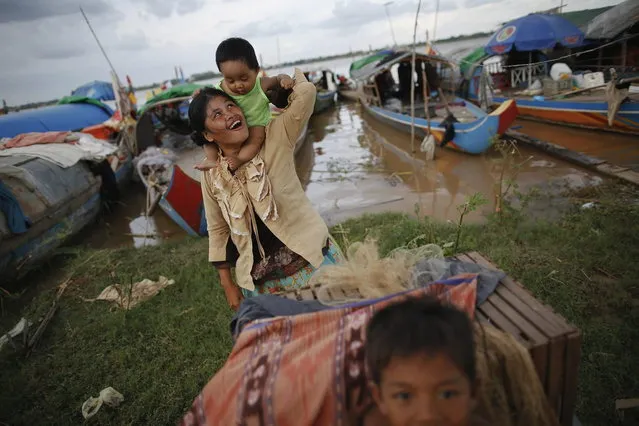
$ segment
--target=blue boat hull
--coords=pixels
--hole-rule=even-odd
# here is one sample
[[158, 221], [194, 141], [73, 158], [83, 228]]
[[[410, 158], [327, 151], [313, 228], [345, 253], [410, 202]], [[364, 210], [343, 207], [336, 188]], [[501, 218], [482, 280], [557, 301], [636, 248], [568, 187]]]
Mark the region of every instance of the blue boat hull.
[[[479, 154], [487, 150], [491, 146], [495, 136], [502, 134], [514, 120], [517, 114], [517, 106], [511, 102], [499, 111], [487, 114], [473, 104], [467, 103], [466, 107], [479, 118], [471, 122], [464, 123], [454, 122], [455, 136], [446, 146], [452, 149], [471, 154]], [[372, 117], [401, 131], [409, 133], [411, 128], [411, 117], [407, 115], [363, 103], [364, 108]], [[428, 132], [428, 120], [421, 118], [414, 118], [415, 134], [422, 139]], [[443, 139], [445, 130], [441, 120], [431, 120], [430, 131], [439, 142]], [[455, 99], [455, 102], [464, 102], [460, 99]]]

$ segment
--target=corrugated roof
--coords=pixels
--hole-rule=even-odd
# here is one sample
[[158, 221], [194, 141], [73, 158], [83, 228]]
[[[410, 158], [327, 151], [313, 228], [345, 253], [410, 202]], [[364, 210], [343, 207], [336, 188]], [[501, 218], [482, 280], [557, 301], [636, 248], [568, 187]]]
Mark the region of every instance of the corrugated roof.
[[584, 27], [593, 19], [602, 13], [612, 8], [612, 6], [607, 7], [603, 7], [594, 9], [588, 9], [576, 11], [560, 13], [559, 15], [563, 17], [571, 22], [575, 25], [583, 30], [585, 29]]

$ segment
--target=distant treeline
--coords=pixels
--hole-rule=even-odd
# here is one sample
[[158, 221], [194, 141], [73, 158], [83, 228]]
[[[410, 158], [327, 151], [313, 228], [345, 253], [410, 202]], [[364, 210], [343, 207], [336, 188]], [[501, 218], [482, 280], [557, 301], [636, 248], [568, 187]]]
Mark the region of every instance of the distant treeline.
[[[359, 50], [340, 54], [301, 59], [273, 65], [264, 65], [265, 69], [288, 67], [294, 66], [311, 62], [316, 62], [343, 58], [353, 56], [358, 56], [382, 49], [382, 48], [374, 48], [370, 47], [369, 50]], [[436, 43], [441, 43], [458, 41], [490, 36], [493, 32], [479, 32], [471, 34], [454, 36], [444, 39], [435, 40]], [[9, 112], [16, 112], [25, 109], [37, 108], [50, 105], [56, 104], [58, 99], [48, 101], [28, 103], [18, 106], [8, 106]], [[206, 71], [199, 73], [193, 73], [188, 80], [193, 82], [221, 77], [221, 73], [214, 71]], [[134, 87], [134, 91], [148, 90], [161, 86], [162, 82], [155, 82], [155, 83]], [[175, 79], [170, 79], [172, 85], [179, 82]], [[420, 45], [425, 44], [425, 41], [417, 41]], [[384, 46], [383, 48], [387, 48], [390, 46]], [[409, 46], [405, 44], [403, 47]]]
[[14, 112], [18, 112], [24, 109], [32, 109], [39, 108], [56, 104], [60, 99], [51, 100], [39, 102], [33, 102], [16, 106], [8, 106], [7, 109], [9, 113]]
[[[385, 46], [382, 48], [369, 48], [369, 50], [361, 50], [338, 54], [325, 56], [321, 56], [296, 60], [273, 65], [264, 65], [265, 70], [276, 68], [289, 67], [312, 62], [317, 62], [343, 58], [353, 56], [359, 56], [375, 51], [390, 47], [391, 46]], [[473, 34], [459, 35], [434, 41], [434, 43], [441, 43], [459, 41], [477, 38], [490, 36], [493, 32], [478, 32]], [[222, 77], [220, 73], [215, 71], [206, 71], [199, 73], [195, 73], [190, 76], [189, 81], [199, 81]], [[425, 40], [416, 42], [420, 45], [422, 45], [427, 42]], [[404, 45], [402, 47], [406, 47], [410, 45]]]

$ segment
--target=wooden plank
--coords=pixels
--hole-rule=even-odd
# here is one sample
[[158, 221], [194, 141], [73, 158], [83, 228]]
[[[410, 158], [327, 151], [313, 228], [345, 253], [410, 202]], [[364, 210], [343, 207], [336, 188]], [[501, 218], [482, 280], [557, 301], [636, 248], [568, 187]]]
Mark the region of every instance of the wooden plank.
[[538, 373], [540, 380], [544, 386], [547, 382], [548, 364], [548, 352], [547, 341], [542, 334], [538, 332], [535, 328], [528, 325], [523, 329], [519, 327], [522, 325], [522, 318], [513, 310], [506, 305], [492, 294], [481, 307], [483, 311], [492, 321], [497, 328], [509, 333], [522, 343], [530, 351], [531, 357]]
[[561, 412], [559, 413], [560, 423], [564, 426], [572, 426], [573, 417], [577, 399], [578, 374], [581, 355], [581, 345], [582, 337], [580, 332], [577, 330], [568, 336], [566, 351], [564, 380], [563, 387]]
[[555, 314], [549, 310], [543, 312], [539, 309], [536, 310], [531, 308], [529, 298], [522, 299], [512, 291], [509, 287], [504, 286], [500, 286], [496, 289], [496, 293], [498, 294], [505, 300], [519, 313], [534, 325], [550, 339], [565, 335], [567, 329], [559, 326], [549, 318]]
[[498, 310], [490, 300], [487, 300], [478, 310], [479, 313], [488, 319], [489, 323], [493, 326], [501, 330], [510, 334], [526, 347], [528, 348], [532, 347], [532, 342], [527, 337], [522, 334], [520, 329], [508, 318], [504, 314]]
[[[574, 330], [574, 327], [569, 325], [561, 316], [555, 313], [552, 309], [535, 298], [533, 294], [522, 285], [516, 282], [508, 276], [501, 281], [501, 284], [510, 289], [515, 294], [529, 303], [529, 307], [544, 316], [550, 311], [555, 314], [551, 316], [548, 320], [554, 322], [557, 327], [561, 326], [569, 330]], [[490, 268], [497, 269], [494, 265], [480, 254], [476, 252], [472, 252], [467, 255], [479, 264]]]
[[551, 340], [548, 345], [548, 362], [547, 367], [546, 394], [551, 406], [554, 410], [558, 418], [561, 414], [561, 410], [565, 369], [565, 362], [567, 341], [565, 336]]
[[520, 333], [534, 344], [545, 344], [549, 339], [537, 328], [521, 315], [497, 293], [493, 293], [488, 299], [496, 308], [514, 324], [515, 324], [520, 331]]

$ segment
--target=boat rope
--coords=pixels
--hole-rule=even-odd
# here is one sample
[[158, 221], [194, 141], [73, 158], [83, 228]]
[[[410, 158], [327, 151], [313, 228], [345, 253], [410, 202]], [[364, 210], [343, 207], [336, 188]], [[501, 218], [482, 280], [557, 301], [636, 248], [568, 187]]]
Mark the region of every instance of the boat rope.
[[[520, 67], [523, 65], [533, 66], [536, 65], [544, 65], [548, 63], [555, 62], [573, 57], [575, 57], [600, 50], [612, 45], [635, 38], [639, 36], [639, 34], [635, 34], [630, 36], [607, 43], [598, 47], [582, 51], [569, 54], [550, 60], [536, 62], [532, 63], [515, 65], [501, 65], [503, 69]], [[478, 62], [461, 59], [459, 61], [455, 61], [459, 64], [474, 64]]]

